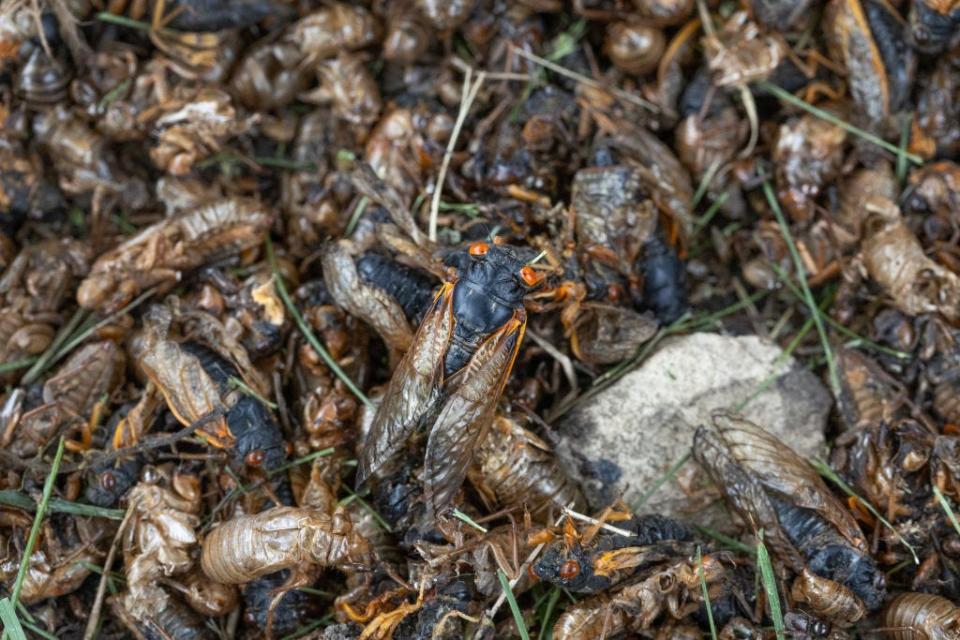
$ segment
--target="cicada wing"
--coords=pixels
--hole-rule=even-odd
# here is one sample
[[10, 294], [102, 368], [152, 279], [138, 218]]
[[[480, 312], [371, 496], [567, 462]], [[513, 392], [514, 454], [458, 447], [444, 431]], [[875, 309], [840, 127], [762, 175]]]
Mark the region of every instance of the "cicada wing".
[[413, 332], [406, 318], [402, 307], [386, 293], [363, 282], [360, 277], [352, 254], [350, 240], [342, 240], [329, 246], [324, 253], [322, 260], [324, 277], [327, 287], [337, 304], [353, 315], [362, 319], [372, 326], [391, 350], [391, 355], [398, 358], [407, 351], [413, 340]]
[[701, 425], [694, 435], [693, 454], [698, 463], [703, 467], [714, 482], [723, 492], [731, 506], [757, 531], [764, 529], [764, 539], [775, 555], [796, 571], [800, 571], [806, 566], [802, 554], [790, 541], [780, 526], [775, 507], [763, 487], [748, 469], [744, 468], [734, 456], [720, 435]]
[[358, 487], [364, 484], [368, 478], [390, 462], [403, 447], [423, 417], [433, 409], [440, 399], [443, 380], [444, 357], [453, 331], [452, 295], [453, 285], [447, 282], [441, 290], [432, 308], [428, 311], [409, 348], [393, 374], [360, 452], [357, 480]]
[[383, 206], [394, 223], [404, 231], [417, 245], [422, 246], [433, 244], [419, 229], [411, 212], [395, 189], [385, 183], [367, 163], [359, 163], [351, 176], [354, 185], [360, 193], [379, 205]]
[[233, 445], [233, 437], [228, 428], [225, 417], [226, 409], [222, 402], [218, 387], [203, 368], [199, 359], [176, 343], [166, 338], [165, 331], [157, 331], [151, 324], [135, 348], [135, 353], [139, 364], [149, 380], [157, 386], [171, 412], [181, 424], [187, 426], [215, 412], [221, 414], [216, 420], [201, 429], [201, 434], [215, 446], [227, 447]]
[[498, 402], [515, 360], [526, 324], [525, 312], [521, 310], [481, 345], [463, 370], [458, 375], [453, 388], [447, 390], [446, 399], [433, 425], [428, 438], [424, 468], [425, 498], [431, 514], [439, 513], [448, 506], [463, 482], [481, 440], [486, 434], [493, 420]]
[[717, 411], [713, 416], [714, 426], [727, 445], [732, 456], [762, 485], [793, 505], [814, 511], [837, 529], [839, 533], [853, 545], [863, 551], [867, 550], [867, 543], [853, 516], [831, 492], [812, 466], [792, 449], [782, 443], [760, 427], [738, 416]]

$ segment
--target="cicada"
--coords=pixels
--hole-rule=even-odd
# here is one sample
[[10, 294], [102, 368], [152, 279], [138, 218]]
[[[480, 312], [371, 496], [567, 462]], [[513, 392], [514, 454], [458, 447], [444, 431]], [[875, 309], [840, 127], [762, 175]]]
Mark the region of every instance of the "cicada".
[[427, 510], [431, 516], [450, 506], [465, 477], [477, 447], [493, 420], [495, 410], [515, 359], [526, 327], [525, 295], [541, 283], [540, 276], [523, 257], [523, 250], [505, 245], [480, 241], [472, 243], [467, 251], [451, 256], [456, 274], [444, 284], [393, 375], [360, 454], [357, 484], [384, 480], [397, 472], [406, 450], [415, 448], [426, 437], [423, 474]]
[[[779, 559], [801, 576], [793, 586], [794, 599], [803, 597], [814, 613], [828, 615], [839, 625], [853, 622], [881, 605], [885, 595], [885, 578], [869, 554], [867, 542], [853, 517], [829, 490], [813, 468], [793, 451], [759, 427], [743, 419], [724, 413], [714, 413], [712, 430], [701, 426], [695, 434], [693, 455], [721, 489], [730, 505], [757, 529], [763, 529], [766, 542]], [[836, 613], [838, 599], [852, 592], [854, 599], [844, 598], [858, 606]]]
[[676, 558], [692, 555], [696, 548], [691, 531], [683, 524], [660, 515], [648, 514], [616, 523], [617, 527], [630, 535], [610, 532], [589, 527], [582, 534], [573, 529], [568, 519], [563, 538], [551, 543], [532, 567], [532, 572], [541, 579], [576, 593], [594, 594], [608, 589], [658, 565]]

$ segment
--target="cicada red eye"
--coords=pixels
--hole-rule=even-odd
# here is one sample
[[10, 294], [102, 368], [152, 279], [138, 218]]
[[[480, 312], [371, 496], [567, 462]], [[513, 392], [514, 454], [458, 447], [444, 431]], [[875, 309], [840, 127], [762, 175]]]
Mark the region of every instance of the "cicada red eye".
[[475, 256], [482, 256], [487, 254], [489, 250], [489, 246], [486, 242], [482, 241], [476, 241], [471, 243], [468, 250], [470, 255]]
[[559, 573], [560, 578], [566, 580], [572, 579], [578, 576], [580, 572], [580, 564], [575, 560], [566, 560], [561, 566]]
[[266, 455], [263, 450], [256, 450], [256, 451], [249, 452], [245, 458], [245, 463], [249, 466], [253, 467], [257, 467], [261, 466], [265, 459]]
[[107, 491], [111, 491], [115, 488], [116, 484], [116, 479], [113, 473], [108, 471], [102, 474], [99, 481], [102, 488]]
[[607, 286], [608, 299], [613, 302], [618, 302], [622, 300], [624, 295], [623, 289], [621, 285], [617, 284], [611, 284]]
[[527, 286], [531, 287], [539, 284], [542, 279], [542, 275], [534, 269], [528, 265], [523, 267], [520, 271], [520, 277]]

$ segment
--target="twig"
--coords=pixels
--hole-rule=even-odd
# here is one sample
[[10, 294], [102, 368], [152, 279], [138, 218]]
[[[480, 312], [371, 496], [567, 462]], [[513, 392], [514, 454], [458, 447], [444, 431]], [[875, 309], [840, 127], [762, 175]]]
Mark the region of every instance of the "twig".
[[571, 386], [571, 393], [575, 394], [578, 393], [578, 385], [574, 367], [570, 358], [560, 351], [544, 338], [528, 328], [525, 334], [560, 364], [566, 378]]
[[431, 201], [430, 217], [428, 234], [431, 241], [436, 243], [437, 237], [437, 222], [440, 200], [446, 176], [459, 135], [469, 111], [481, 87], [487, 76], [485, 71], [479, 72], [475, 81], [471, 85], [472, 69], [469, 69], [465, 72], [460, 106], [457, 118], [445, 151]]
[[[532, 82], [537, 79], [530, 74], [510, 72], [501, 72], [484, 70], [480, 72], [485, 74], [487, 79], [493, 81], [499, 80]], [[450, 62], [458, 70], [464, 73], [480, 73], [461, 58], [457, 57], [453, 57]]]
[[110, 571], [114, 561], [119, 541], [135, 509], [135, 501], [131, 501], [128, 505], [126, 513], [115, 535], [109, 551], [104, 563], [101, 577], [85, 631], [82, 640], [93, 640], [97, 629], [108, 582], [110, 578]]
[[653, 113], [658, 113], [659, 109], [652, 103], [624, 90], [614, 87], [609, 87], [594, 79], [566, 68], [511, 44], [511, 49], [517, 54], [554, 72], [597, 89], [610, 92], [617, 97], [648, 110]]

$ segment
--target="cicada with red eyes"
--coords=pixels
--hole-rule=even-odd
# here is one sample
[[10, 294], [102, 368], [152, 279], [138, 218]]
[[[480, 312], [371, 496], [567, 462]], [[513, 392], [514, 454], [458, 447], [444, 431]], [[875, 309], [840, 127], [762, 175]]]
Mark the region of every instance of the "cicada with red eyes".
[[[403, 471], [401, 462], [421, 459], [418, 452], [423, 449], [423, 498], [428, 519], [450, 507], [464, 479], [478, 445], [492, 423], [497, 404], [517, 354], [527, 324], [523, 298], [541, 283], [540, 272], [529, 264], [532, 251], [497, 243], [473, 242], [466, 251], [453, 252], [446, 261], [454, 273], [442, 287], [420, 325], [407, 352], [395, 370], [361, 451], [357, 483], [387, 486], [393, 482], [388, 479]], [[407, 512], [399, 507], [388, 511]]]

